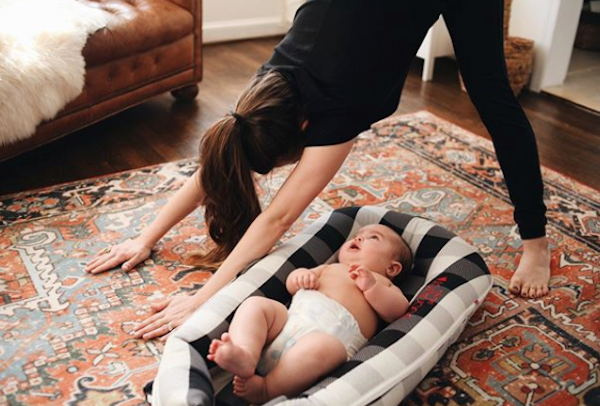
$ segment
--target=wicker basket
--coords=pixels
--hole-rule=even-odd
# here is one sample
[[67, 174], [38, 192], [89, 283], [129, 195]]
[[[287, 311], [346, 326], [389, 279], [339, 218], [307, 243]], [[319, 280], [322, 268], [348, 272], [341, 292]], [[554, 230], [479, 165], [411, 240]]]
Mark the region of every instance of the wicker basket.
[[522, 90], [528, 82], [532, 72], [534, 51], [534, 42], [528, 39], [516, 37], [509, 37], [504, 43], [504, 49], [507, 69], [510, 85], [515, 95], [519, 95]]
[[504, 7], [503, 26], [504, 30], [503, 31], [505, 40], [509, 36], [508, 29], [510, 21], [512, 0], [504, 0]]
[[575, 40], [575, 47], [586, 50], [592, 50], [590, 51], [600, 50], [600, 13], [595, 13], [587, 10], [583, 10], [581, 16]]
[[[527, 83], [531, 75], [533, 65], [534, 43], [532, 40], [518, 37], [508, 37], [508, 27], [510, 19], [510, 13], [512, 0], [505, 0], [504, 17], [504, 51], [506, 62], [507, 71], [511, 88], [516, 96], [518, 96]], [[459, 72], [459, 78], [461, 89], [466, 91], [462, 77]]]

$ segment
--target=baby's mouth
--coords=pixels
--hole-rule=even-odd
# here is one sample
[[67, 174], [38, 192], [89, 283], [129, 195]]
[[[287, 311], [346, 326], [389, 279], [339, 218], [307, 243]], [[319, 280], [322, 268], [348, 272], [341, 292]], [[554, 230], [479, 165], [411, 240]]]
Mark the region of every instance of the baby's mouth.
[[354, 242], [350, 245], [350, 249], [354, 249], [359, 250], [360, 248], [360, 246], [355, 242]]

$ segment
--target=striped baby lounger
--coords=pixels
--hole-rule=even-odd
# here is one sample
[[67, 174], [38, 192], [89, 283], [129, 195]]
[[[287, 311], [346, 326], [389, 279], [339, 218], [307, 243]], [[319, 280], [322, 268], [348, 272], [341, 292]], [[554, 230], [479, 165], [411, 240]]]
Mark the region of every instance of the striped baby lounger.
[[391, 227], [405, 239], [414, 254], [414, 266], [408, 277], [399, 285], [411, 304], [406, 314], [380, 331], [355, 356], [324, 379], [294, 399], [279, 397], [266, 404], [271, 405], [339, 406], [362, 405], [396, 405], [412, 391], [458, 337], [469, 319], [482, 302], [492, 285], [492, 278], [481, 256], [461, 238], [429, 220], [372, 206], [339, 209], [321, 217], [305, 230], [250, 267], [247, 271], [223, 289], [198, 310], [168, 339], [150, 400], [156, 405], [244, 405], [248, 403], [233, 395], [229, 376], [218, 388], [218, 376], [226, 376], [215, 364], [206, 360], [209, 343], [226, 331], [236, 309], [245, 298], [256, 295], [269, 297], [288, 305], [291, 299], [284, 283], [290, 272], [299, 267], [311, 268], [323, 263], [335, 261], [338, 249], [364, 225], [380, 223]]

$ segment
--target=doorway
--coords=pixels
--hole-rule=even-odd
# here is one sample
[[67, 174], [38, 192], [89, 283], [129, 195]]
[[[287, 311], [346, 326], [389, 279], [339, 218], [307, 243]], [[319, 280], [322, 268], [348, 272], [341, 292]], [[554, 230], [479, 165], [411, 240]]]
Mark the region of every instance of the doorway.
[[566, 78], [562, 84], [542, 88], [543, 92], [559, 97], [586, 108], [600, 113], [600, 1], [585, 0], [584, 2], [577, 35], [571, 56]]

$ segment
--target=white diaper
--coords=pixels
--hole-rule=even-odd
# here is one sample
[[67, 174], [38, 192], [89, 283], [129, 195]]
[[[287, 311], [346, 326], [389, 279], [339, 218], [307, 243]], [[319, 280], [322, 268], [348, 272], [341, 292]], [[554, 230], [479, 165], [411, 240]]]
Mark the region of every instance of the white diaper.
[[288, 312], [288, 319], [282, 330], [272, 343], [264, 349], [257, 367], [257, 373], [264, 376], [276, 365], [283, 353], [294, 345], [301, 337], [314, 332], [321, 332], [329, 334], [339, 339], [345, 346], [349, 359], [368, 341], [362, 334], [355, 318], [344, 306], [319, 291], [301, 289], [294, 296]]

